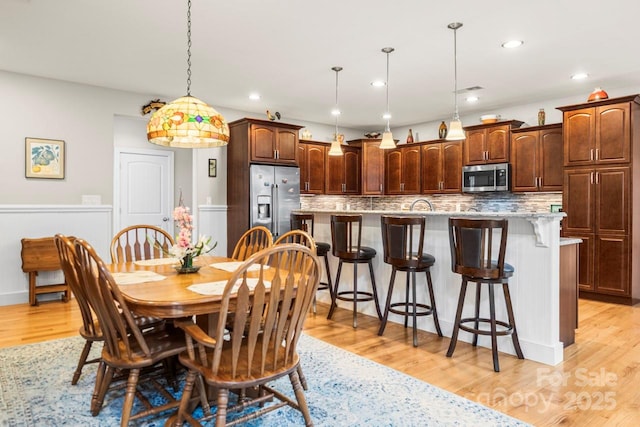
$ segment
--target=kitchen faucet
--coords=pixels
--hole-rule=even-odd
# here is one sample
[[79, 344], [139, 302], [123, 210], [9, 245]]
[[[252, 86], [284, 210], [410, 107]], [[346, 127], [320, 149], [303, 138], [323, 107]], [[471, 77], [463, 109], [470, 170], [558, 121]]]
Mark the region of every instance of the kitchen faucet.
[[410, 211], [413, 211], [416, 204], [420, 202], [424, 202], [425, 203], [429, 206], [430, 210], [430, 211], [434, 211], [434, 207], [432, 203], [429, 200], [422, 198], [418, 199], [417, 199], [412, 202], [410, 207]]

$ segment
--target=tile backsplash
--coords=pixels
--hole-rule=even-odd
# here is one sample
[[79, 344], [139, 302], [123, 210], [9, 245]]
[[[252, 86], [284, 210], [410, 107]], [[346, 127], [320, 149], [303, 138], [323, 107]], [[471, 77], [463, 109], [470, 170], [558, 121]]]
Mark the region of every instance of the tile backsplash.
[[[500, 193], [458, 194], [417, 195], [405, 196], [310, 196], [302, 195], [301, 200], [301, 209], [314, 209], [335, 210], [337, 205], [345, 207], [348, 203], [351, 210], [384, 210], [397, 211], [409, 208], [412, 202], [417, 199], [427, 199], [432, 203], [436, 211], [462, 211], [473, 210], [489, 212], [550, 212], [552, 204], [557, 205], [562, 205], [562, 193]], [[424, 206], [418, 207], [425, 210]]]

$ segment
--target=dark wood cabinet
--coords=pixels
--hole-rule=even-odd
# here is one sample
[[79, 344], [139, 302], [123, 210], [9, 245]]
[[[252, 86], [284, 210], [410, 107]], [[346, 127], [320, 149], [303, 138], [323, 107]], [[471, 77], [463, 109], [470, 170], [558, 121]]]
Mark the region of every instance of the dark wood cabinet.
[[300, 190], [301, 194], [325, 194], [325, 165], [326, 159], [327, 145], [319, 142], [304, 141], [300, 140], [298, 147], [298, 156], [300, 171]]
[[343, 146], [343, 156], [328, 156], [328, 149], [325, 156], [326, 170], [325, 194], [360, 194], [360, 147]]
[[629, 102], [610, 105], [603, 105], [576, 109], [564, 113], [565, 138], [564, 151], [564, 166], [576, 166], [623, 163], [630, 162], [631, 144], [631, 106]]
[[423, 194], [450, 193], [461, 193], [463, 145], [462, 141], [449, 141], [443, 142], [439, 141], [434, 143], [429, 143], [422, 145], [421, 152], [421, 181]]
[[511, 129], [519, 128], [524, 122], [516, 120], [512, 120], [490, 124], [486, 124], [470, 126], [465, 127], [466, 137], [464, 144], [464, 165], [471, 165], [510, 162], [510, 154]]
[[303, 126], [248, 118], [244, 118], [229, 123], [230, 133], [230, 143], [226, 146], [227, 156], [227, 251], [228, 257], [232, 254], [235, 244], [244, 232], [249, 229], [250, 219], [250, 163], [262, 163], [297, 166], [298, 144], [298, 132]]
[[402, 145], [394, 149], [388, 150], [385, 154], [385, 194], [419, 194], [421, 189], [420, 183], [421, 177], [421, 145]]
[[553, 191], [562, 191], [563, 181], [563, 142], [562, 123], [550, 125], [511, 130], [511, 148], [510, 152], [512, 168], [512, 191], [516, 192]]
[[348, 141], [349, 146], [361, 147], [361, 194], [366, 195], [384, 195], [385, 156], [385, 150], [379, 148], [380, 139], [361, 139]]
[[249, 123], [250, 161], [254, 163], [263, 163], [285, 165], [298, 165], [298, 132], [301, 127], [299, 126], [252, 119], [246, 119]]
[[633, 179], [640, 171], [640, 159], [634, 151], [640, 149], [640, 96], [624, 97], [559, 108], [564, 114], [564, 158], [563, 209], [568, 215], [563, 221], [562, 234], [569, 237], [578, 237], [583, 240], [579, 252], [579, 278], [580, 296], [605, 301], [629, 304], [636, 304], [640, 299], [640, 257], [632, 249], [640, 247], [640, 224], [633, 222], [639, 208], [632, 198]]

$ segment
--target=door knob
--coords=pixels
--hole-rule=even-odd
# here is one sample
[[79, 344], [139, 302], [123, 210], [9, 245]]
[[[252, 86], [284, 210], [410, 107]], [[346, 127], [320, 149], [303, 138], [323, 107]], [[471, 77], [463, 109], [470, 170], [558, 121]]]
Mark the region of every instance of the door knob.
[[165, 222], [169, 221], [171, 219], [168, 217], [164, 217], [161, 219]]

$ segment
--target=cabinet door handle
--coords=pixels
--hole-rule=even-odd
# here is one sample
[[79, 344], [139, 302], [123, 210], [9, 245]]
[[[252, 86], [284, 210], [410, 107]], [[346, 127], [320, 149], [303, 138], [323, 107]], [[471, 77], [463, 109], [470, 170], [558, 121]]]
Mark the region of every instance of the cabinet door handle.
[[590, 156], [589, 160], [592, 161], [594, 160], [593, 151], [595, 150], [591, 149], [590, 150]]
[[383, 190], [383, 184], [380, 184], [380, 191], [382, 194]]
[[596, 184], [600, 184], [600, 172], [595, 172], [595, 182]]
[[591, 172], [590, 175], [590, 183], [593, 184], [594, 184], [594, 172]]
[[599, 149], [595, 149], [595, 160], [600, 160]]

